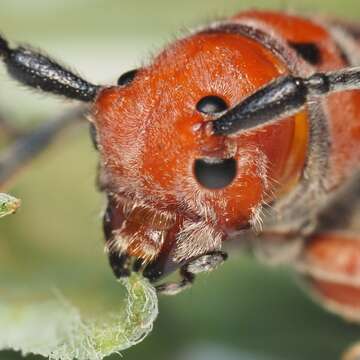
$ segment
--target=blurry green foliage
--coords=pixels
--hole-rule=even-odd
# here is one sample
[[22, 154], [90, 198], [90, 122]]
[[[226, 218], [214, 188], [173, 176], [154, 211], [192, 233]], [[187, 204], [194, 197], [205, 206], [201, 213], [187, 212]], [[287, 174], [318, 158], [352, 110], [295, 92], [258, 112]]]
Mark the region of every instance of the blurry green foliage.
[[157, 298], [155, 290], [146, 280], [136, 274], [122, 281], [127, 290], [127, 301], [118, 313], [100, 312], [93, 318], [88, 319], [83, 317], [80, 309], [76, 308], [58, 293], [54, 292], [53, 296], [41, 300], [41, 294], [36, 287], [27, 287], [25, 291], [15, 294], [13, 288], [9, 296], [9, 289], [3, 289], [0, 304], [0, 349], [9, 349], [20, 350], [22, 354], [40, 354], [52, 360], [71, 360], [75, 358], [79, 360], [101, 360], [107, 355], [120, 352], [140, 342], [152, 329], [153, 323], [157, 315]]
[[18, 208], [20, 205], [20, 200], [8, 194], [2, 193], [0, 193], [0, 218], [14, 213]]

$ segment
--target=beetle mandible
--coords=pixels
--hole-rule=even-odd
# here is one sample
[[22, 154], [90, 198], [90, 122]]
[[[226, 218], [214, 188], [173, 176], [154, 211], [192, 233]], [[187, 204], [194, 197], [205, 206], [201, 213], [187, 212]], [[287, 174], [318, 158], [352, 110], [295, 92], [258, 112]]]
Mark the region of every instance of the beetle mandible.
[[106, 247], [110, 263], [116, 277], [128, 276], [132, 271], [139, 271], [153, 283], [179, 268], [180, 282], [157, 284], [160, 293], [175, 294], [192, 284], [197, 274], [212, 270], [225, 261], [227, 255], [223, 250], [223, 243], [232, 239], [246, 244], [257, 257], [271, 263], [287, 263], [305, 277], [313, 291], [327, 308], [353, 320], [360, 320], [360, 245], [358, 217], [360, 186], [359, 162], [360, 158], [360, 28], [346, 23], [306, 18], [278, 12], [248, 11], [199, 29], [171, 44], [147, 66], [123, 74], [116, 85], [99, 86], [91, 84], [44, 55], [27, 47], [11, 47], [5, 37], [0, 37], [0, 56], [12, 78], [28, 86], [90, 104], [90, 123], [92, 136], [100, 157], [99, 187], [107, 196], [107, 205], [103, 219]]

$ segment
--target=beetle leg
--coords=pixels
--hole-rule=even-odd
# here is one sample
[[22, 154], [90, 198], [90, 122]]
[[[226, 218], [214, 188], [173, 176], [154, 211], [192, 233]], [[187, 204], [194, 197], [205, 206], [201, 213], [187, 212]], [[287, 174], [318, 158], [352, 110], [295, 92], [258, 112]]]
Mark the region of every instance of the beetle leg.
[[83, 116], [85, 112], [83, 108], [76, 108], [49, 121], [46, 121], [38, 126], [37, 128], [28, 134], [18, 138], [15, 142], [5, 149], [0, 155], [0, 187], [4, 187], [8, 182], [21, 168], [44, 150], [46, 149], [49, 144], [67, 128], [77, 123]]
[[220, 251], [216, 251], [200, 256], [192, 260], [185, 265], [187, 271], [193, 274], [198, 274], [204, 272], [209, 272], [214, 270], [224, 262], [228, 257], [227, 253]]
[[[306, 247], [300, 264], [296, 267], [304, 277], [307, 285], [316, 300], [317, 300], [329, 310], [352, 322], [360, 323], [360, 235], [344, 231], [320, 233], [311, 238]], [[360, 360], [360, 342], [353, 346], [343, 355], [342, 360]]]
[[324, 73], [317, 73], [307, 78], [301, 78], [290, 75], [278, 78], [254, 93], [221, 116], [217, 119], [209, 123], [212, 128], [213, 133], [217, 135], [234, 135], [241, 132], [251, 130], [266, 125], [295, 114], [303, 110], [308, 101], [309, 97], [320, 96], [325, 96], [331, 93], [349, 90], [360, 90], [360, 67], [351, 67], [340, 70]]
[[181, 280], [176, 283], [166, 283], [156, 286], [157, 292], [162, 294], [169, 295], [175, 295], [184, 290], [190, 287], [194, 281], [197, 274], [204, 272], [208, 272], [214, 270], [226, 260], [228, 256], [225, 252], [219, 251], [214, 252], [203, 255], [191, 260], [180, 268], [180, 272]]
[[161, 284], [156, 286], [156, 291], [161, 294], [168, 295], [175, 295], [190, 287], [193, 283], [195, 278], [195, 275], [191, 273], [186, 271], [186, 266], [180, 269], [180, 273], [181, 279], [179, 282], [174, 282]]
[[301, 258], [296, 266], [298, 271], [304, 276], [313, 296], [322, 303], [327, 308], [331, 311], [337, 313], [347, 319], [354, 322], [360, 322], [360, 235], [344, 231], [330, 232], [319, 233], [311, 237], [305, 247]]

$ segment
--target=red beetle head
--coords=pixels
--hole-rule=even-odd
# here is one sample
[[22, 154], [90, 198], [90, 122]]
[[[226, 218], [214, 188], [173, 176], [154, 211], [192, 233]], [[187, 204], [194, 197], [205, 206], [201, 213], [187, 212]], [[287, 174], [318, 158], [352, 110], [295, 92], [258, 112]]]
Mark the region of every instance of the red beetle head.
[[123, 85], [105, 88], [100, 92], [94, 105], [93, 116], [102, 163], [101, 178], [102, 185], [112, 199], [113, 211], [111, 250], [141, 259], [146, 263], [166, 262], [172, 264], [171, 269], [195, 257], [220, 249], [222, 241], [233, 233], [258, 223], [263, 204], [272, 200], [275, 193], [283, 191], [298, 179], [304, 161], [307, 138], [307, 124], [299, 118], [304, 117], [303, 113], [274, 125], [267, 126], [260, 130], [234, 137], [209, 135], [204, 130], [204, 125], [238, 103], [257, 89], [287, 71], [286, 66], [266, 48], [250, 39], [236, 34], [214, 33], [201, 33], [179, 41], [167, 48], [149, 65], [126, 77]]

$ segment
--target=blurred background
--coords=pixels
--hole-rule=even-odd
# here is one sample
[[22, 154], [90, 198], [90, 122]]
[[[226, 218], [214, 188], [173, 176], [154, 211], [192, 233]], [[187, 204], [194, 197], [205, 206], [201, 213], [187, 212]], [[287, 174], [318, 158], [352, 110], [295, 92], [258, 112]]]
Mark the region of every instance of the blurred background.
[[[296, 276], [284, 268], [271, 269], [260, 265], [236, 252], [219, 271], [200, 277], [192, 289], [177, 297], [160, 297], [160, 313], [151, 335], [138, 345], [124, 352], [122, 357], [128, 360], [138, 359], [213, 360], [322, 359], [335, 360], [346, 347], [360, 338], [360, 328], [349, 324], [323, 310], [309, 298], [297, 285]], [[90, 143], [87, 126], [79, 126], [70, 130], [20, 175], [9, 192], [22, 199], [23, 205], [17, 215], [0, 220], [0, 294], [13, 287], [18, 293], [29, 287], [49, 286], [58, 288], [91, 313], [118, 307], [123, 295], [113, 277], [103, 251], [100, 212], [105, 202], [94, 186], [97, 155]], [[45, 50], [49, 54], [74, 68], [91, 81], [101, 83], [115, 83], [119, 75], [144, 63], [165, 44], [187, 29], [250, 7], [292, 10], [307, 14], [324, 14], [360, 21], [360, 2], [353, 0], [250, 0], [183, 0], [178, 2], [163, 0], [56, 0], [0, 0], [0, 31], [13, 41], [25, 42]], [[18, 126], [28, 129], [64, 110], [70, 104], [23, 89], [10, 80], [0, 68], [0, 112]], [[0, 352], [0, 359], [13, 360], [22, 358], [17, 352]], [[120, 355], [113, 355], [111, 360], [120, 359]], [[29, 355], [27, 359], [41, 359]]]

